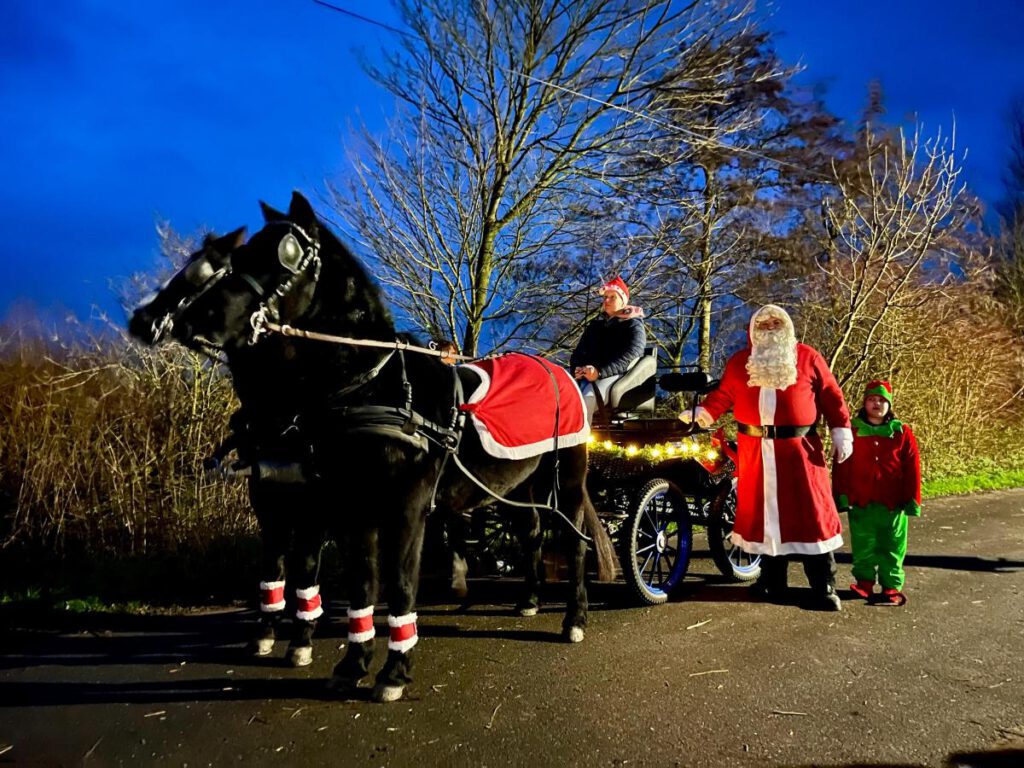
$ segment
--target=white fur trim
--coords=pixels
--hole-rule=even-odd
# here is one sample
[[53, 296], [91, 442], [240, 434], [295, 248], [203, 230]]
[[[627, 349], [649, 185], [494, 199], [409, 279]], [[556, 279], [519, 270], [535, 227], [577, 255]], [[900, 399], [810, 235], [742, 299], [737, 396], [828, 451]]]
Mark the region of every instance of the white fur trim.
[[731, 542], [750, 554], [778, 556], [791, 555], [811, 555], [828, 553], [837, 549], [843, 545], [841, 533], [827, 540], [816, 542], [786, 542], [770, 548], [768, 542], [754, 542], [748, 541], [734, 531], [731, 535]]
[[[311, 621], [320, 617], [324, 612], [322, 604], [310, 611], [296, 610], [296, 618], [305, 621]], [[305, 589], [296, 589], [295, 594], [298, 599], [307, 601], [318, 596], [320, 590], [319, 585], [314, 585]]]
[[770, 426], [775, 424], [774, 420], [777, 403], [776, 390], [771, 388], [762, 387], [759, 394], [759, 414], [761, 421], [761, 426]]
[[375, 606], [371, 605], [361, 609], [357, 609], [347, 608], [347, 618], [361, 618], [373, 614]]
[[396, 642], [389, 639], [388, 645], [388, 649], [403, 653], [407, 652], [417, 644], [419, 639], [418, 634], [405, 640]]
[[[546, 438], [535, 443], [512, 447], [502, 445], [493, 438], [485, 424], [470, 412], [470, 420], [476, 429], [482, 445], [486, 452], [493, 457], [507, 459], [524, 459], [555, 450], [555, 438]], [[558, 383], [559, 391], [570, 385], [577, 394], [584, 417], [582, 429], [575, 434], [559, 436], [557, 442], [559, 449], [567, 448], [586, 443], [590, 435], [588, 412], [581, 389], [563, 369], [554, 369], [554, 375], [563, 377]], [[466, 401], [470, 404], [479, 402], [486, 396], [491, 384], [491, 379], [485, 370], [471, 363], [467, 363], [462, 366], [471, 369], [481, 378], [481, 383]]]
[[[284, 610], [286, 603], [284, 599], [274, 603], [263, 603], [261, 594], [261, 604], [260, 606], [261, 612], [268, 613], [278, 612]], [[260, 582], [260, 591], [262, 592], [280, 589], [284, 589], [285, 585], [285, 581], [276, 581], [272, 582]]]
[[[371, 625], [370, 629], [365, 631], [356, 633], [348, 632], [348, 642], [362, 643], [371, 640], [375, 637], [375, 628]], [[371, 605], [360, 609], [352, 609], [351, 607], [347, 609], [347, 616], [350, 620], [372, 616], [374, 611], [374, 606]]]
[[761, 445], [763, 480], [764, 508], [763, 512], [764, 546], [769, 550], [767, 554], [775, 555], [780, 554], [781, 538], [778, 499], [778, 473], [775, 452], [775, 444], [773, 440], [761, 439]]
[[[399, 652], [404, 653], [408, 651], [416, 645], [418, 641], [418, 630], [410, 637], [400, 641], [391, 640], [389, 636], [388, 649]], [[413, 612], [400, 616], [388, 616], [388, 622], [389, 628], [400, 628], [412, 624], [415, 626], [417, 619], [417, 614]]]
[[[761, 446], [764, 507], [763, 511], [764, 545], [770, 555], [778, 554], [777, 549], [781, 543], [778, 502], [778, 485], [777, 466], [773, 440], [761, 439]], [[777, 401], [775, 389], [762, 387], [759, 393], [759, 413], [762, 426], [774, 425], [775, 414]]]

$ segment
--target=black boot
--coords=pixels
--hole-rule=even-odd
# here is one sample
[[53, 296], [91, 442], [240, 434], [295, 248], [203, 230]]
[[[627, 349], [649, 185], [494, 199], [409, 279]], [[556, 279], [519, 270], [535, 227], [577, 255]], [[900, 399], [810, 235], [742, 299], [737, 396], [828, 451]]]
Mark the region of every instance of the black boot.
[[784, 556], [770, 556], [762, 555], [760, 566], [760, 574], [755, 582], [750, 588], [750, 593], [754, 598], [778, 604], [786, 602], [788, 595], [788, 562]]
[[829, 552], [824, 554], [803, 556], [804, 571], [811, 589], [811, 595], [808, 607], [813, 610], [832, 611], [841, 611], [841, 601], [835, 589], [836, 577], [836, 566], [833, 553]]

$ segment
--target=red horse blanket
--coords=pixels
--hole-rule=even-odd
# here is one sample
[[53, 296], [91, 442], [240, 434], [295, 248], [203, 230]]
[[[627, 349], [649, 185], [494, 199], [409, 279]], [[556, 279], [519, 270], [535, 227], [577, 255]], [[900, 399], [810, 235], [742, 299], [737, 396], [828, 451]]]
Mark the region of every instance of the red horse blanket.
[[461, 408], [469, 413], [485, 450], [492, 456], [508, 459], [528, 458], [554, 449], [557, 417], [557, 444], [560, 449], [586, 443], [590, 432], [580, 388], [566, 370], [538, 357], [515, 353], [465, 364], [481, 376], [481, 383]]

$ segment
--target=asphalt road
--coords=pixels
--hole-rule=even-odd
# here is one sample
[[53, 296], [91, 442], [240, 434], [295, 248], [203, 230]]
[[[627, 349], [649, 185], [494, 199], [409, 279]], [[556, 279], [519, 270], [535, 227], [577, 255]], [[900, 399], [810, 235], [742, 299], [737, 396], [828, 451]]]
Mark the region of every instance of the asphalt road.
[[[331, 700], [323, 686], [346, 638], [338, 602], [317, 635], [315, 664], [299, 671], [282, 666], [283, 644], [274, 660], [247, 659], [240, 652], [254, 615], [239, 609], [160, 617], [68, 617], [56, 622], [18, 622], [0, 631], [0, 765], [224, 765], [565, 766], [953, 765], [952, 752], [985, 753], [957, 764], [1024, 766], [1024, 598], [1024, 489], [929, 502], [923, 518], [912, 521], [906, 607], [881, 609], [847, 599], [840, 614], [749, 602], [744, 587], [716, 580], [710, 560], [697, 560], [677, 601], [655, 608], [624, 608], [625, 585], [598, 585], [592, 591], [594, 607], [586, 640], [575, 647], [558, 641], [562, 607], [555, 601], [531, 620], [512, 616], [502, 602], [512, 599], [513, 582], [472, 582], [477, 604], [466, 612], [436, 601], [421, 608], [416, 680], [402, 701], [392, 704]], [[849, 582], [848, 556], [841, 558], [840, 585]]]

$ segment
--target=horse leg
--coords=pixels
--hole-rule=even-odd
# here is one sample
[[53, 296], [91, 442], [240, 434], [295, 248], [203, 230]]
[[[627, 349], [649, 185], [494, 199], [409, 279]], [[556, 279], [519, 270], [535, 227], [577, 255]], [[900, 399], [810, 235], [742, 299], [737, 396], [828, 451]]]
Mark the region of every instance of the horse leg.
[[348, 558], [345, 566], [348, 582], [350, 605], [347, 611], [348, 625], [346, 654], [334, 668], [328, 687], [345, 692], [355, 689], [368, 672], [373, 657], [375, 631], [373, 623], [373, 613], [378, 594], [377, 562], [378, 556], [378, 531], [370, 525], [359, 524], [347, 537]]
[[285, 564], [290, 532], [285, 515], [272, 490], [254, 480], [249, 485], [250, 500], [260, 528], [262, 551], [260, 573], [260, 620], [247, 648], [249, 655], [266, 656], [271, 653], [276, 639], [277, 630], [285, 608]]
[[524, 576], [524, 590], [517, 603], [516, 610], [521, 616], [533, 616], [538, 613], [540, 602], [539, 594], [541, 579], [543, 530], [540, 516], [535, 506], [528, 509], [512, 509], [518, 525], [518, 537], [522, 551], [522, 564]]
[[468, 594], [467, 576], [468, 572], [467, 541], [467, 523], [461, 514], [454, 513], [448, 516], [444, 522], [448, 549], [451, 559], [451, 578], [450, 585], [453, 595], [460, 600], [466, 601]]
[[418, 641], [417, 616], [414, 611], [419, 575], [421, 553], [425, 524], [419, 505], [411, 504], [404, 513], [405, 519], [397, 521], [388, 532], [387, 542], [382, 554], [385, 567], [387, 593], [389, 636], [387, 660], [377, 676], [373, 694], [373, 699], [382, 703], [401, 699], [405, 686], [412, 681], [412, 651]]
[[[585, 566], [586, 542], [571, 532], [566, 532], [565, 538], [570, 569], [570, 592], [563, 624], [563, 637], [568, 641], [574, 643], [581, 642], [584, 637], [584, 629], [587, 623], [588, 600], [585, 582]], [[586, 498], [583, 484], [572, 484], [563, 488], [559, 504], [578, 529], [582, 527], [584, 520], [584, 504], [590, 502]]]
[[288, 569], [292, 575], [291, 582], [295, 585], [296, 611], [287, 657], [292, 666], [300, 667], [312, 664], [312, 638], [319, 618], [323, 613], [318, 578], [322, 549], [327, 536], [315, 513], [311, 513], [310, 518], [302, 518], [295, 531], [292, 566]]

